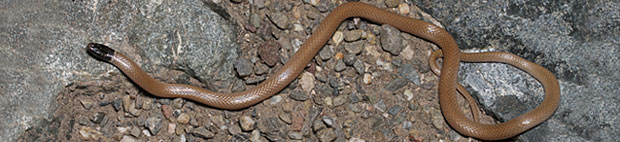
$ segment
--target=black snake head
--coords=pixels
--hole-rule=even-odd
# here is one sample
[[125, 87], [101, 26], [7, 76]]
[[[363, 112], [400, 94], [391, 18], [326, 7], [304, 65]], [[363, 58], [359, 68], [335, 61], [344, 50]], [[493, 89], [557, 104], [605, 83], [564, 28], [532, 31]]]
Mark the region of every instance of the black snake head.
[[94, 43], [89, 43], [87, 46], [87, 52], [92, 56], [98, 59], [106, 61], [106, 62], [111, 60], [111, 59], [114, 55], [115, 51], [107, 46], [102, 44]]

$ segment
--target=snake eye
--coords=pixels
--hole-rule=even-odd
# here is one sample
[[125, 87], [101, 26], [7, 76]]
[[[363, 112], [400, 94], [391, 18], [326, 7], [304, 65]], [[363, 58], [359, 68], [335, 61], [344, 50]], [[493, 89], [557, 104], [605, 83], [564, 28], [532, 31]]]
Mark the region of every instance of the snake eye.
[[98, 59], [106, 61], [110, 61], [111, 59], [114, 55], [115, 51], [107, 46], [103, 45], [104, 44], [93, 43], [89, 43], [87, 46], [87, 52], [92, 56], [93, 56]]

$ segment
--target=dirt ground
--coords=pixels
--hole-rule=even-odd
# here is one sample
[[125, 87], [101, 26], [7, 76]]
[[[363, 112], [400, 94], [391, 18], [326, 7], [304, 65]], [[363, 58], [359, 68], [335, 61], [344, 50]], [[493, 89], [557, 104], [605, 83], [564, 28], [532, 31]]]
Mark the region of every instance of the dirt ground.
[[[420, 51], [410, 57], [403, 55], [394, 55], [382, 50], [378, 35], [363, 37], [358, 41], [365, 47], [354, 57], [364, 63], [364, 73], [360, 74], [353, 66], [346, 66], [342, 71], [336, 71], [339, 60], [350, 53], [345, 47], [348, 41], [337, 43], [331, 40], [328, 47], [332, 49], [332, 55], [326, 59], [317, 55], [315, 60], [297, 80], [278, 94], [254, 106], [236, 111], [221, 110], [188, 100], [156, 97], [139, 88], [118, 71], [111, 72], [96, 80], [85, 82], [76, 82], [66, 87], [64, 92], [57, 96], [58, 105], [52, 120], [44, 120], [36, 127], [30, 129], [17, 141], [219, 141], [349, 141], [353, 142], [372, 141], [479, 141], [461, 136], [446, 124], [439, 108], [437, 86], [439, 78], [423, 66], [434, 45], [409, 35], [404, 35], [404, 42], [408, 42], [409, 50]], [[262, 27], [253, 27], [248, 20], [252, 10], [247, 1], [236, 3], [222, 1], [218, 5], [227, 11], [233, 20], [244, 30], [239, 37], [242, 48], [242, 58], [249, 59], [255, 58], [259, 59], [256, 46], [269, 41], [263, 39], [258, 31]], [[180, 71], [162, 68], [159, 72], [149, 73], [157, 79], [170, 83], [186, 83], [207, 88], [204, 84]], [[398, 71], [404, 69], [405, 64], [412, 64], [418, 73], [420, 83], [405, 80], [405, 85], [393, 87], [402, 76]], [[284, 35], [290, 39], [301, 39], [302, 43], [309, 33], [280, 30], [272, 33]], [[364, 23], [364, 27], [357, 29], [370, 33], [383, 27], [373, 23]], [[283, 64], [278, 63], [273, 67], [268, 67], [264, 77], [269, 77], [271, 73], [276, 72]], [[292, 4], [293, 9], [309, 7], [310, 3], [298, 2]], [[303, 88], [307, 83], [303, 79], [306, 74], [311, 78], [310, 83], [315, 85], [310, 89]], [[430, 19], [411, 7], [413, 17]], [[462, 110], [470, 114], [469, 105], [461, 99]], [[352, 31], [345, 27], [350, 24], [350, 20], [338, 29], [344, 33]], [[493, 122], [492, 118], [484, 116], [482, 122]], [[254, 74], [239, 79], [246, 80], [260, 75]], [[273, 10], [264, 7], [263, 12], [269, 15]], [[252, 64], [256, 67], [263, 66], [260, 61]], [[248, 83], [245, 88], [252, 88], [256, 84]], [[370, 75], [371, 83], [366, 82], [365, 77]], [[262, 22], [275, 27], [275, 22]], [[294, 11], [289, 17], [295, 17]], [[321, 12], [321, 16], [330, 12]], [[311, 24], [305, 25], [300, 26], [317, 26]]]

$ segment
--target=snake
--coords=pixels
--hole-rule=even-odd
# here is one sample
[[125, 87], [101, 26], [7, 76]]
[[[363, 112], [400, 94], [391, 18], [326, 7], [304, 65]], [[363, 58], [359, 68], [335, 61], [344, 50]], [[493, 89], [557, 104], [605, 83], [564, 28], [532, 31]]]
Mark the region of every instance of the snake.
[[[260, 83], [255, 87], [240, 92], [226, 93], [219, 93], [191, 85], [166, 83], [155, 79], [142, 70], [136, 63], [126, 56], [105, 45], [97, 43], [89, 43], [86, 47], [86, 52], [95, 58], [109, 63], [116, 67], [132, 81], [147, 92], [158, 97], [171, 98], [184, 98], [213, 107], [226, 110], [238, 110], [252, 106], [266, 99], [279, 92], [299, 76], [320, 50], [332, 36], [343, 21], [355, 17], [365, 19], [378, 24], [387, 24], [405, 32], [433, 43], [441, 49], [431, 53], [429, 64], [439, 77], [438, 90], [440, 109], [445, 121], [456, 131], [463, 135], [483, 140], [500, 140], [514, 137], [538, 125], [551, 117], [558, 107], [560, 96], [559, 84], [557, 78], [544, 67], [513, 54], [501, 52], [467, 53], [461, 52], [455, 40], [448, 31], [436, 25], [420, 20], [404, 16], [367, 4], [359, 2], [349, 2], [340, 5], [330, 12], [306, 41], [282, 67], [282, 68]], [[542, 102], [533, 109], [512, 119], [494, 124], [480, 123], [468, 118], [457, 103], [458, 93], [467, 93], [458, 80], [459, 62], [494, 62], [512, 65], [530, 74], [542, 84], [545, 96]], [[441, 70], [435, 61], [442, 57]]]

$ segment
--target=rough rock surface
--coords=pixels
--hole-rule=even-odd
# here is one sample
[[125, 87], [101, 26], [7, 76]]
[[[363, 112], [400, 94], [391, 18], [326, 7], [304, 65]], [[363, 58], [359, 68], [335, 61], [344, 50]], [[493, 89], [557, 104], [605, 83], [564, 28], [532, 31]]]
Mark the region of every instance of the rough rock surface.
[[[565, 1], [553, 0], [531, 1], [459, 1], [415, 1], [417, 5], [439, 20], [454, 35], [461, 49], [472, 52], [497, 51], [507, 51], [544, 66], [558, 77], [561, 89], [561, 103], [559, 108], [550, 120], [523, 135], [518, 139], [525, 141], [615, 141], [620, 131], [620, 120], [617, 116], [620, 112], [620, 106], [616, 105], [620, 100], [618, 86], [620, 86], [619, 60], [620, 56], [620, 2], [611, 0], [597, 1], [585, 1], [573, 0]], [[488, 64], [467, 63], [461, 65], [460, 80], [472, 94], [477, 96], [486, 109], [500, 119], [507, 120], [533, 108], [543, 100], [543, 89], [536, 80], [514, 67], [501, 64]]]
[[[235, 28], [225, 19], [205, 6], [202, 1], [134, 1], [110, 3], [101, 1], [36, 1], [32, 0], [0, 2], [0, 59], [0, 96], [7, 99], [0, 99], [0, 133], [1, 141], [15, 141], [16, 136], [42, 119], [48, 119], [50, 111], [54, 108], [54, 98], [65, 86], [77, 80], [89, 80], [103, 76], [109, 72], [119, 72], [115, 67], [96, 60], [86, 54], [84, 48], [88, 42], [104, 43], [119, 51], [126, 53], [143, 66], [145, 70], [151, 72], [159, 68], [182, 69], [204, 82], [235, 79], [231, 60], [237, 59], [238, 46], [236, 42]], [[230, 84], [219, 84], [213, 88], [228, 87]], [[210, 60], [203, 59], [208, 56]]]

